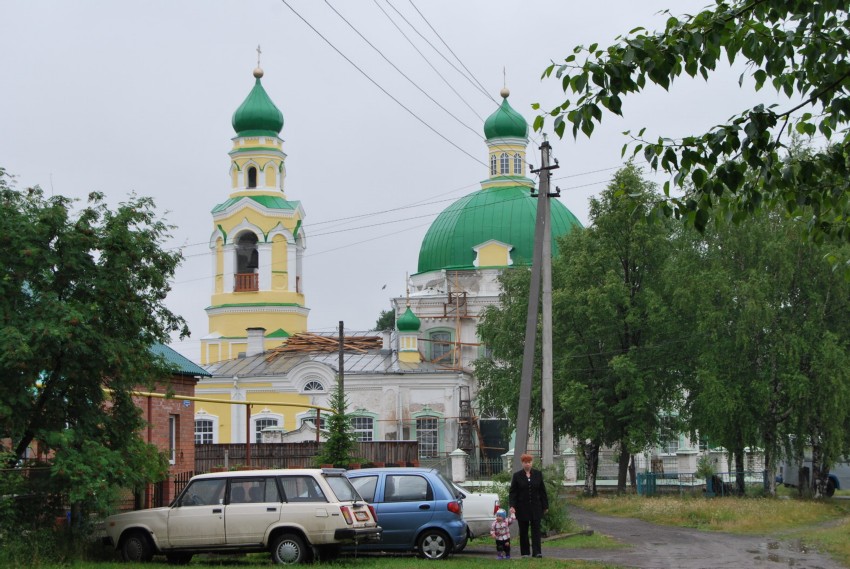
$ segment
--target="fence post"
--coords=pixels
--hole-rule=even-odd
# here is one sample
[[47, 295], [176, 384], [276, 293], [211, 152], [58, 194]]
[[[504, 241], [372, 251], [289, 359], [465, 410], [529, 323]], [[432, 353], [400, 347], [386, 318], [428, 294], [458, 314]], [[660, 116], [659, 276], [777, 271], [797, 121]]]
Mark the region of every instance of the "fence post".
[[462, 483], [466, 481], [466, 471], [468, 456], [468, 454], [461, 449], [458, 448], [449, 454], [451, 460], [452, 482]]
[[505, 453], [501, 455], [503, 465], [503, 469], [512, 472], [512, 465], [514, 453], [514, 448], [511, 448]]
[[577, 454], [573, 449], [568, 447], [562, 452], [562, 456], [564, 472], [564, 482], [577, 482]]

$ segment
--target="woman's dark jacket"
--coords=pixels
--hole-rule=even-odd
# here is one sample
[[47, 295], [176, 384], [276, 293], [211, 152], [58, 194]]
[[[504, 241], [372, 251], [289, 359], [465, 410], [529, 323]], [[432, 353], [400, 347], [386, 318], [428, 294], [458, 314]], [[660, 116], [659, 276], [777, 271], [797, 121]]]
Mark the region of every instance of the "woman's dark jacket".
[[548, 510], [548, 498], [541, 470], [532, 469], [530, 482], [526, 476], [525, 471], [521, 469], [513, 474], [509, 492], [509, 505], [515, 509], [516, 518], [522, 521], [542, 519], [544, 510]]

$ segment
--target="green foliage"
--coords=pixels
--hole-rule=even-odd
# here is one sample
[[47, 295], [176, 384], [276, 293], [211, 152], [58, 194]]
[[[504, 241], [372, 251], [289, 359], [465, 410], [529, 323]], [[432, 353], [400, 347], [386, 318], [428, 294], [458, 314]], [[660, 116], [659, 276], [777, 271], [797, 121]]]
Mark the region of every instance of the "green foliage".
[[[149, 387], [170, 377], [170, 369], [149, 350], [154, 342], [167, 342], [172, 331], [187, 333], [183, 319], [170, 312], [163, 304], [181, 254], [161, 249], [170, 228], [156, 216], [152, 200], [133, 196], [113, 210], [107, 207], [101, 194], [92, 194], [84, 207], [63, 196], [46, 197], [38, 187], [19, 191], [10, 186], [7, 174], [0, 168], [0, 256], [5, 260], [0, 277], [0, 424], [0, 441], [5, 441], [6, 466], [14, 467], [35, 444], [49, 456], [51, 487], [29, 489], [67, 497], [79, 520], [108, 509], [116, 488], [162, 478], [166, 466], [154, 448], [140, 441], [138, 433], [144, 423], [129, 393], [136, 387]], [[103, 388], [114, 390], [108, 400]]]
[[355, 462], [353, 455], [353, 450], [356, 442], [351, 427], [351, 416], [346, 413], [347, 403], [347, 398], [342, 389], [336, 389], [333, 394], [330, 403], [333, 412], [327, 420], [328, 438], [321, 446], [316, 459], [318, 465], [327, 464], [346, 468], [350, 463]]
[[379, 331], [392, 330], [395, 328], [395, 312], [392, 308], [388, 310], [382, 310], [379, 315], [376, 321], [375, 327], [374, 329]]
[[[674, 140], [660, 136], [655, 140], [644, 137], [645, 128], [630, 137], [622, 153], [641, 154], [655, 171], [660, 169], [673, 175], [673, 184], [685, 192], [683, 197], [672, 197], [669, 181], [664, 186], [666, 197], [655, 209], [657, 213], [684, 219], [702, 232], [716, 212], [720, 219], [742, 220], [761, 207], [780, 205], [792, 216], [805, 215], [807, 235], [817, 242], [827, 236], [840, 241], [850, 241], [850, 195], [847, 190], [850, 107], [850, 34], [846, 28], [847, 8], [845, 1], [827, 0], [814, 3], [807, 0], [720, 0], [695, 15], [669, 17], [663, 30], [653, 34], [638, 26], [606, 48], [577, 46], [561, 63], [551, 63], [542, 76], [558, 78], [565, 93], [576, 95], [575, 103], [567, 100], [534, 119], [534, 128], [541, 131], [548, 117], [554, 117], [553, 130], [561, 137], [569, 124], [574, 138], [580, 132], [589, 137], [606, 112], [621, 116], [623, 97], [641, 92], [651, 83], [669, 90], [678, 76], [701, 77], [706, 80], [723, 64], [742, 59], [746, 67], [739, 84], [749, 75], [757, 92], [766, 84], [788, 97], [802, 101], [785, 110], [762, 102], [728, 119], [720, 116], [711, 130]], [[821, 134], [833, 143], [788, 163], [780, 159], [792, 134], [809, 135]]]
[[694, 475], [698, 478], [707, 480], [717, 472], [710, 456], [706, 454], [699, 457], [697, 461], [697, 467]]

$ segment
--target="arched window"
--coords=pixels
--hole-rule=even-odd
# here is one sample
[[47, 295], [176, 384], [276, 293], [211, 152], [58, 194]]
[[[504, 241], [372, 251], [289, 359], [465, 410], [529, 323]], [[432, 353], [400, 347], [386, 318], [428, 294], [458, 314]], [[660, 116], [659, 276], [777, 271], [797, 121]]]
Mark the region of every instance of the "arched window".
[[438, 417], [434, 416], [423, 416], [416, 419], [416, 434], [419, 450], [419, 458], [431, 458], [438, 456], [439, 446], [439, 430]]
[[362, 416], [354, 416], [351, 423], [353, 436], [358, 441], [372, 441], [373, 439], [374, 420], [372, 417]]
[[509, 174], [509, 157], [507, 153], [502, 153], [500, 157], [500, 173], [505, 175]]
[[274, 418], [259, 418], [254, 421], [255, 429], [255, 442], [262, 442], [262, 430], [269, 427], [277, 427], [279, 423], [278, 419]]
[[257, 188], [257, 169], [253, 166], [248, 168], [247, 173], [248, 180], [247, 185], [248, 188]]
[[522, 173], [522, 161], [521, 157], [519, 153], [514, 154], [514, 175], [521, 175]]
[[195, 431], [194, 440], [195, 444], [213, 444], [214, 436], [214, 424], [212, 420], [208, 419], [196, 419], [194, 424], [195, 426]]
[[430, 334], [431, 346], [430, 353], [432, 362], [445, 365], [453, 365], [452, 342], [451, 333], [446, 331], [437, 331]]
[[304, 392], [321, 392], [325, 391], [325, 389], [321, 382], [314, 380], [309, 380], [305, 385], [303, 389]]
[[490, 158], [490, 174], [492, 175], [496, 175], [497, 173], [497, 159], [494, 153]]

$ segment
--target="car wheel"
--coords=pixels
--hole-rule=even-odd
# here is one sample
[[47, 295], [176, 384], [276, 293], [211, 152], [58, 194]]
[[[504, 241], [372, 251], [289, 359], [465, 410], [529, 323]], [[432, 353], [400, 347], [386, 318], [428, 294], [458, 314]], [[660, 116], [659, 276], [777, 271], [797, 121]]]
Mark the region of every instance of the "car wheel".
[[147, 536], [141, 531], [133, 531], [124, 538], [121, 549], [122, 556], [125, 561], [132, 562], [149, 562], [153, 556], [153, 552], [151, 544]]
[[449, 538], [443, 531], [435, 529], [428, 529], [421, 534], [418, 541], [418, 553], [421, 558], [432, 559], [445, 559], [451, 554], [451, 542]]
[[290, 533], [288, 534], [282, 534], [274, 540], [271, 551], [274, 562], [278, 564], [283, 564], [290, 565], [304, 563], [307, 558], [305, 545], [303, 541], [299, 536]]
[[187, 565], [191, 562], [193, 555], [192, 553], [166, 553], [166, 559], [169, 564], [176, 565]]

